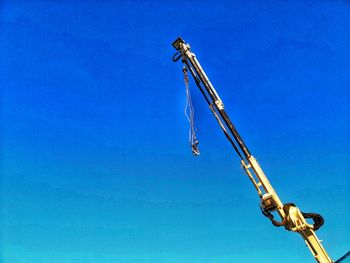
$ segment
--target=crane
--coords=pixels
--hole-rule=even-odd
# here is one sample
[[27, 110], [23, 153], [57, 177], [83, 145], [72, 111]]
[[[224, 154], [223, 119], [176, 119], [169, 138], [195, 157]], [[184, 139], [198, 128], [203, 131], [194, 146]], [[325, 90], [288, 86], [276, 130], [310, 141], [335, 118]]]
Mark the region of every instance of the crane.
[[[172, 59], [175, 62], [181, 59], [183, 66], [187, 91], [188, 93], [188, 71], [191, 74], [197, 86], [208, 104], [210, 109], [226, 137], [233, 147], [240, 159], [241, 165], [256, 190], [260, 200], [260, 207], [262, 212], [272, 223], [275, 227], [283, 227], [288, 231], [299, 233], [304, 240], [316, 261], [320, 263], [331, 263], [333, 262], [322, 245], [315, 232], [323, 225], [324, 221], [322, 216], [316, 213], [304, 213], [293, 203], [283, 203], [272, 186], [257, 160], [253, 156], [248, 149], [225, 110], [223, 102], [204, 71], [196, 56], [191, 50], [190, 45], [184, 41], [180, 36], [171, 45], [177, 50]], [[193, 115], [191, 111], [189, 118], [191, 124], [190, 137], [190, 141], [192, 145], [192, 151], [194, 155], [199, 155], [198, 142], [195, 136], [195, 131], [193, 127]], [[313, 219], [313, 224], [307, 223], [306, 218]]]

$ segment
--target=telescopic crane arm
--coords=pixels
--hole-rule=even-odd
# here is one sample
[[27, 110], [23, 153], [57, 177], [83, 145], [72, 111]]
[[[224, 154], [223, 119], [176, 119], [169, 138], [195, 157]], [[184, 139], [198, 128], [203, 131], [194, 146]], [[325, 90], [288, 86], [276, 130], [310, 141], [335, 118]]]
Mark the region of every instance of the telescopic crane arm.
[[[272, 224], [278, 227], [283, 226], [289, 231], [297, 232], [301, 235], [317, 262], [322, 263], [332, 263], [332, 261], [323, 247], [320, 240], [316, 236], [315, 232], [323, 223], [323, 218], [319, 214], [313, 213], [302, 213], [293, 203], [283, 204], [267, 178], [258, 162], [251, 154], [229, 117], [225, 111], [223, 102], [216, 91], [202, 68], [195, 55], [191, 50], [189, 45], [180, 37], [173, 42], [173, 46], [177, 51], [173, 58], [174, 63], [181, 58], [184, 68], [190, 72], [194, 79], [196, 84], [203, 95], [226, 137], [234, 148], [241, 160], [241, 164], [256, 190], [260, 199], [260, 205], [262, 213], [271, 220]], [[313, 225], [308, 223], [305, 218], [310, 218], [314, 221]], [[277, 213], [280, 219], [279, 221], [275, 220], [273, 213]]]

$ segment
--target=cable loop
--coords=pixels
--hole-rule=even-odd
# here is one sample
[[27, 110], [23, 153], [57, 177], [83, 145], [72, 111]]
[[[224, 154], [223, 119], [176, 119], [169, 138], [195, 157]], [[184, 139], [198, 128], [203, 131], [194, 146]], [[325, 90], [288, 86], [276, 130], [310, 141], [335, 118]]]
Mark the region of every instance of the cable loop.
[[187, 103], [184, 111], [187, 118], [190, 124], [189, 135], [189, 141], [191, 145], [193, 155], [196, 156], [200, 155], [200, 152], [198, 146], [199, 143], [196, 137], [196, 130], [194, 122], [194, 110], [193, 106], [189, 87], [189, 83], [187, 69], [186, 65], [184, 63], [183, 68], [184, 78], [186, 89]]
[[173, 55], [172, 60], [173, 62], [177, 62], [181, 57], [181, 53], [182, 52], [178, 51]]

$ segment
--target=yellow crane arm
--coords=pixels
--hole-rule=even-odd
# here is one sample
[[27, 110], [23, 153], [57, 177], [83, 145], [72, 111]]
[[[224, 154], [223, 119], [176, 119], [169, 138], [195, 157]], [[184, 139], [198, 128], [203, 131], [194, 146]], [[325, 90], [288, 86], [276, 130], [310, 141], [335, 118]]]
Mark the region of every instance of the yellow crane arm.
[[[223, 103], [201, 66], [195, 55], [191, 50], [189, 45], [180, 37], [173, 42], [173, 46], [177, 51], [173, 58], [174, 62], [181, 59], [184, 66], [192, 75], [196, 84], [205, 98], [209, 106], [225, 135], [230, 142], [241, 159], [241, 164], [250, 180], [253, 184], [260, 198], [260, 204], [263, 214], [269, 218], [276, 227], [284, 226], [286, 230], [299, 233], [301, 235], [317, 262], [322, 263], [331, 263], [333, 262], [328, 255], [315, 233], [315, 232], [323, 223], [323, 219], [320, 215], [313, 213], [302, 213], [293, 203], [283, 204], [267, 178], [257, 160], [253, 157], [233, 124], [225, 111]], [[311, 218], [316, 222], [312, 225], [308, 223], [305, 218]], [[273, 214], [274, 212], [279, 215], [280, 221], [275, 220]]]

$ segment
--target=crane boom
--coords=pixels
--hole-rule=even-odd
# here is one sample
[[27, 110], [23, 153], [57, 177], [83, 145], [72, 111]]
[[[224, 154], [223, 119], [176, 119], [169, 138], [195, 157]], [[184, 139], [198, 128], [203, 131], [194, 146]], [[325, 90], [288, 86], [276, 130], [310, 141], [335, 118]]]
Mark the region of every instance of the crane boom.
[[[323, 223], [323, 219], [321, 215], [314, 213], [303, 213], [292, 203], [283, 204], [256, 159], [251, 154], [234, 125], [225, 111], [223, 102], [201, 66], [195, 55], [191, 50], [189, 45], [180, 36], [172, 44], [177, 51], [173, 58], [174, 63], [181, 58], [184, 68], [190, 72], [194, 79], [196, 84], [205, 98], [211, 110], [227, 138], [230, 142], [241, 159], [241, 164], [250, 180], [257, 191], [260, 201], [260, 205], [262, 213], [271, 220], [276, 227], [284, 226], [286, 230], [299, 233], [301, 235], [317, 262], [322, 263], [331, 263], [333, 262], [328, 255], [317, 236], [315, 232]], [[310, 218], [314, 221], [313, 225], [308, 223], [305, 218]], [[279, 214], [280, 221], [275, 220], [274, 213]]]

